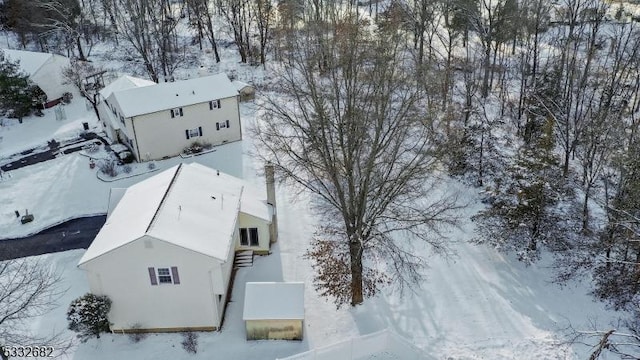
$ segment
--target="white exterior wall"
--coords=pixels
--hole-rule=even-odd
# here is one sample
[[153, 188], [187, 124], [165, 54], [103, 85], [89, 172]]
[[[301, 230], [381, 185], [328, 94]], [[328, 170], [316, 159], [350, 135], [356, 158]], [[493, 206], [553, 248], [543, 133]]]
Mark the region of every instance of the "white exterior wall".
[[258, 247], [246, 246], [241, 246], [239, 236], [237, 237], [236, 246], [236, 250], [244, 250], [265, 251], [269, 251], [270, 247], [270, 240], [269, 225], [265, 220], [240, 212], [238, 218], [238, 228], [258, 228], [258, 235], [259, 245]]
[[[106, 101], [108, 104], [104, 104], [106, 111], [110, 112], [110, 116], [114, 117], [117, 122], [119, 123], [120, 127], [119, 131], [123, 141], [127, 139], [131, 140], [131, 143], [127, 142], [128, 143], [124, 144], [130, 147], [134, 156], [137, 156], [136, 147], [136, 143], [135, 134], [131, 123], [131, 119], [123, 117], [125, 121], [124, 125], [120, 120], [120, 116], [123, 114], [121, 109], [113, 94], [108, 97]], [[115, 136], [117, 135], [113, 131], [114, 138], [111, 138], [114, 142], [118, 140]], [[111, 109], [112, 106], [115, 109], [116, 113], [114, 114]]]
[[[210, 110], [208, 102], [182, 107], [184, 115], [172, 118], [170, 109], [148, 114], [132, 117], [138, 148], [133, 151], [139, 151], [139, 155], [142, 160], [153, 160], [160, 159], [166, 156], [170, 157], [178, 155], [187, 147], [197, 141], [203, 143], [209, 143], [215, 146], [228, 142], [241, 140], [241, 131], [237, 97], [220, 99], [221, 105], [219, 109]], [[196, 129], [202, 127], [203, 136], [187, 139], [185, 131], [189, 129]], [[216, 122], [224, 123], [226, 119], [230, 121], [230, 128], [221, 128], [216, 131]], [[129, 121], [126, 128], [130, 128]]]
[[111, 123], [110, 117], [113, 117], [113, 114], [106, 104], [104, 99], [100, 97], [99, 102], [97, 106], [99, 115], [100, 116], [100, 120], [104, 125], [104, 129], [107, 136], [112, 142], [117, 142], [117, 134]]
[[[112, 330], [129, 329], [135, 324], [140, 324], [143, 329], [182, 328], [189, 327], [220, 327], [219, 307], [216, 294], [226, 292], [227, 283], [221, 284], [223, 278], [221, 266], [217, 260], [150, 237], [146, 236], [81, 265], [82, 269], [87, 270], [91, 292], [100, 295], [108, 295], [112, 301], [112, 307], [109, 316]], [[165, 284], [151, 285], [148, 268], [170, 267], [177, 266], [181, 284]], [[151, 243], [152, 248], [145, 247], [145, 239]]]

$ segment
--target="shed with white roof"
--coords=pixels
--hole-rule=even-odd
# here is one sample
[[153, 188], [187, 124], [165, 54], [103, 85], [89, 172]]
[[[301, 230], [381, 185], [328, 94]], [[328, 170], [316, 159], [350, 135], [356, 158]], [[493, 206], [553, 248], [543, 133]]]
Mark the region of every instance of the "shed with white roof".
[[245, 323], [247, 340], [303, 340], [303, 327], [305, 314], [304, 307], [304, 283], [300, 282], [247, 282], [245, 289], [245, 298], [243, 316]]
[[175, 166], [126, 189], [113, 190], [110, 202], [110, 211], [106, 222], [77, 265], [87, 273], [91, 292], [98, 295], [107, 295], [112, 301], [112, 307], [108, 316], [113, 332], [144, 331], [214, 330], [220, 328], [230, 284], [235, 251], [241, 250], [269, 251], [270, 241], [269, 229], [274, 211], [265, 194], [242, 180], [196, 163]]

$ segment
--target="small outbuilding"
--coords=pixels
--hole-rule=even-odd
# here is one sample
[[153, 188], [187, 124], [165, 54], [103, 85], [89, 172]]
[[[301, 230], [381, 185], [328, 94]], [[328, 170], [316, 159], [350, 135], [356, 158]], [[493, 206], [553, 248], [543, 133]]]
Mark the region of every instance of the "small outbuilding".
[[304, 308], [304, 284], [300, 282], [246, 282], [243, 318], [245, 322], [247, 340], [302, 340], [303, 336]]
[[240, 100], [243, 101], [247, 101], [251, 100], [255, 98], [255, 88], [251, 85], [241, 81], [235, 80], [231, 82], [234, 85], [240, 96]]

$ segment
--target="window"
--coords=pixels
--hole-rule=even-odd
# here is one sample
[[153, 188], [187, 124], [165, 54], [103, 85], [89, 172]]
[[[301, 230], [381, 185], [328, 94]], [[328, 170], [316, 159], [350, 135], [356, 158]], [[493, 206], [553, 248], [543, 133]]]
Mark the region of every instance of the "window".
[[230, 121], [228, 120], [223, 121], [225, 122], [216, 122], [216, 130], [219, 130], [223, 128], [230, 128]]
[[243, 246], [259, 246], [258, 230], [257, 228], [240, 228], [240, 245]]
[[177, 267], [173, 266], [174, 267], [161, 267], [157, 268], [149, 267], [148, 270], [151, 285], [154, 286], [160, 284], [180, 284], [180, 280]]
[[157, 270], [159, 283], [162, 284], [167, 284], [165, 283], [171, 284], [173, 283], [171, 275], [169, 268], [158, 268]]
[[180, 117], [184, 116], [183, 115], [183, 109], [181, 108], [170, 109], [171, 117], [171, 118]]
[[220, 100], [212, 100], [214, 101], [210, 101], [209, 104], [210, 110], [217, 109], [221, 108], [221, 105]]
[[189, 129], [185, 130], [185, 134], [187, 140], [188, 139], [196, 137], [203, 136], [202, 127], [197, 127], [199, 128]]

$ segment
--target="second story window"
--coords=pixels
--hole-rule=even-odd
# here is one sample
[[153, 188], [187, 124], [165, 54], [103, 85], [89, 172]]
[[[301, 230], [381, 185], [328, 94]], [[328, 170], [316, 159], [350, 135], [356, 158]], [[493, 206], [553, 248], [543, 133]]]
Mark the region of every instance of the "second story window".
[[210, 101], [209, 104], [210, 110], [217, 109], [221, 108], [221, 105], [220, 100], [212, 100], [214, 101]]
[[175, 108], [170, 110], [171, 116], [171, 118], [180, 117], [184, 116], [183, 115], [183, 109], [181, 108]]

